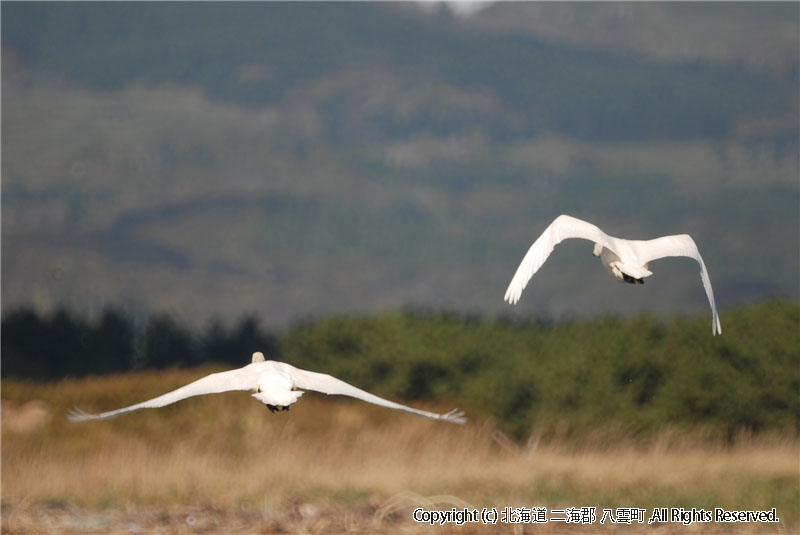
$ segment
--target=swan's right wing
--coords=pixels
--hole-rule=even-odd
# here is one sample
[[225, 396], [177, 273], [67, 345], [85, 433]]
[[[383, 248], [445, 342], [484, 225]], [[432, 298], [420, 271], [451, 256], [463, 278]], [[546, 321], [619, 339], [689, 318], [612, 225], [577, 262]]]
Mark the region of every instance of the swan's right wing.
[[692, 258], [699, 263], [701, 271], [701, 280], [707, 296], [712, 312], [712, 335], [721, 334], [721, 326], [715, 303], [711, 282], [705, 264], [693, 239], [687, 234], [682, 234], [662, 237], [650, 240], [636, 242], [637, 256], [643, 264], [660, 258], [682, 256]]
[[596, 226], [585, 221], [566, 215], [560, 215], [552, 222], [531, 246], [520, 263], [506, 291], [504, 299], [511, 304], [515, 304], [519, 301], [521, 294], [534, 274], [538, 271], [552, 252], [555, 246], [565, 239], [574, 238], [581, 238], [598, 243], [611, 250], [615, 250], [614, 238], [610, 237]]
[[146, 408], [156, 408], [165, 406], [190, 397], [236, 390], [248, 390], [252, 388], [252, 381], [248, 381], [241, 368], [224, 372], [214, 373], [175, 390], [152, 399], [133, 405], [119, 409], [97, 414], [89, 414], [76, 407], [68, 412], [67, 418], [73, 422], [112, 418], [122, 414]]
[[320, 392], [330, 395], [342, 395], [360, 399], [364, 401], [388, 408], [408, 412], [423, 417], [460, 424], [465, 424], [467, 420], [463, 412], [455, 409], [445, 414], [434, 413], [417, 409], [387, 400], [353, 386], [330, 375], [302, 370], [287, 365], [291, 376], [296, 388]]

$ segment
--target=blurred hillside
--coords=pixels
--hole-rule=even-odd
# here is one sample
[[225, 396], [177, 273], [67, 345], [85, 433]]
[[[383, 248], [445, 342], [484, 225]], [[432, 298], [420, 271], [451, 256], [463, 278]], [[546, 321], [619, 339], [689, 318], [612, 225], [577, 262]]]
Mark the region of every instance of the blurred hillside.
[[722, 7], [706, 2], [679, 3], [673, 2], [609, 2], [583, 3], [561, 2], [519, 2], [487, 9], [469, 21], [482, 29], [530, 34], [547, 41], [597, 47], [655, 59], [672, 61], [701, 60], [744, 62], [752, 68], [782, 71], [797, 69], [798, 24], [796, 6], [774, 3], [770, 7], [751, 2], [729, 2]]
[[[501, 300], [506, 285], [531, 241], [561, 212], [588, 219], [613, 234], [637, 239], [676, 233], [692, 233], [708, 267], [725, 324], [725, 308], [769, 297], [799, 297], [798, 201], [798, 4], [738, 4], [499, 4], [464, 20], [443, 9], [429, 14], [408, 4], [198, 3], [3, 3], [2, 8], [2, 294], [3, 308], [26, 303], [45, 313], [61, 303], [94, 315], [110, 302], [135, 315], [166, 311], [190, 324], [252, 312], [274, 327], [309, 315], [390, 309], [409, 304], [491, 313], [510, 310]], [[709, 312], [696, 268], [690, 260], [661, 260], [643, 288], [617, 285], [590, 255], [590, 243], [563, 244], [534, 280], [513, 314], [567, 316], [648, 311], [658, 314]]]

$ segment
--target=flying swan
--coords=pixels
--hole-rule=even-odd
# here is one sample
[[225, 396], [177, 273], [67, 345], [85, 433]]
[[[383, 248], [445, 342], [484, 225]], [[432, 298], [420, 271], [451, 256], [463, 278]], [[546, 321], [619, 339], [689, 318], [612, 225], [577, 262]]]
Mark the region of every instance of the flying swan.
[[687, 234], [666, 236], [650, 240], [627, 240], [610, 236], [591, 223], [566, 215], [559, 215], [532, 245], [522, 260], [506, 291], [504, 299], [512, 304], [517, 304], [522, 292], [534, 274], [542, 266], [557, 244], [568, 238], [580, 238], [595, 242], [593, 255], [599, 257], [605, 268], [619, 281], [634, 284], [644, 284], [644, 278], [652, 275], [648, 265], [650, 261], [666, 257], [684, 256], [692, 258], [699, 263], [701, 271], [701, 279], [712, 310], [712, 335], [721, 333], [721, 325], [717, 312], [712, 287], [705, 265], [693, 239]]
[[464, 425], [467, 421], [463, 412], [455, 409], [445, 414], [439, 414], [408, 407], [379, 397], [357, 388], [330, 375], [301, 370], [286, 363], [265, 360], [263, 353], [255, 352], [250, 364], [238, 369], [211, 374], [180, 388], [150, 400], [119, 409], [97, 414], [89, 414], [76, 407], [67, 414], [68, 419], [73, 422], [113, 418], [119, 415], [147, 408], [156, 408], [165, 406], [193, 396], [241, 390], [249, 390], [255, 392], [251, 395], [266, 405], [272, 412], [289, 410], [290, 406], [304, 393], [302, 389], [312, 390], [331, 395], [345, 395], [388, 408], [404, 411], [420, 416]]

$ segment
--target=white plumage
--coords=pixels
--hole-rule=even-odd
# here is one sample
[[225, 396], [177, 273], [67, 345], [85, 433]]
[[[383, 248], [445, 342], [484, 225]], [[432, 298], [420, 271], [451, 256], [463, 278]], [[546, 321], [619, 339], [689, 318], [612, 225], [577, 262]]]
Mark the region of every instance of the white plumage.
[[425, 411], [402, 405], [376, 396], [329, 375], [302, 370], [283, 362], [266, 361], [261, 352], [255, 352], [252, 358], [252, 363], [241, 368], [224, 372], [214, 373], [159, 397], [123, 408], [97, 414], [87, 414], [76, 407], [68, 413], [68, 419], [74, 422], [87, 420], [106, 419], [142, 409], [162, 407], [190, 397], [230, 391], [254, 391], [251, 395], [269, 407], [271, 411], [286, 410], [304, 394], [302, 389], [311, 390], [331, 395], [345, 395], [384, 407], [403, 411], [428, 418], [461, 424], [467, 423], [464, 413], [455, 409], [445, 414], [439, 414]]
[[581, 238], [595, 242], [593, 254], [599, 256], [605, 268], [619, 281], [642, 284], [644, 278], [652, 275], [648, 265], [650, 261], [666, 257], [684, 256], [695, 259], [700, 266], [702, 283], [708, 298], [712, 312], [712, 335], [721, 333], [721, 325], [717, 312], [711, 283], [705, 265], [693, 239], [687, 234], [666, 236], [650, 240], [627, 240], [610, 236], [591, 223], [566, 215], [559, 215], [547, 228], [528, 250], [512, 279], [503, 298], [511, 304], [517, 304], [522, 292], [532, 277], [544, 263], [558, 243], [570, 238]]

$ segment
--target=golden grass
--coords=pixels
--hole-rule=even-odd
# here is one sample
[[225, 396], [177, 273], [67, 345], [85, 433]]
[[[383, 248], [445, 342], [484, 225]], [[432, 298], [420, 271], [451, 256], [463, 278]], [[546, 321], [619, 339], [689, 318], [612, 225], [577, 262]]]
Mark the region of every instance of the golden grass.
[[[158, 532], [163, 533], [326, 533], [349, 532], [480, 532], [483, 526], [432, 528], [412, 522], [411, 511], [417, 505], [443, 509], [521, 506], [618, 508], [623, 507], [664, 507], [748, 509], [777, 509], [781, 524], [701, 525], [660, 524], [646, 528], [660, 533], [693, 532], [791, 532], [800, 528], [800, 447], [795, 437], [744, 437], [726, 447], [696, 434], [667, 431], [648, 440], [635, 440], [623, 433], [613, 442], [607, 429], [600, 439], [580, 443], [533, 439], [519, 446], [497, 431], [492, 423], [475, 414], [466, 427], [421, 419], [342, 398], [308, 394], [288, 412], [273, 415], [243, 392], [191, 399], [163, 409], [142, 411], [107, 421], [68, 423], [63, 414], [74, 403], [89, 411], [108, 410], [157, 395], [206, 373], [209, 369], [159, 373], [149, 372], [43, 385], [4, 381], [2, 393], [2, 525], [4, 533]], [[573, 531], [576, 525], [496, 526], [502, 532]], [[594, 524], [582, 530], [622, 531], [625, 527]], [[441, 411], [451, 407], [427, 405], [428, 409]]]

